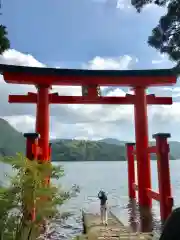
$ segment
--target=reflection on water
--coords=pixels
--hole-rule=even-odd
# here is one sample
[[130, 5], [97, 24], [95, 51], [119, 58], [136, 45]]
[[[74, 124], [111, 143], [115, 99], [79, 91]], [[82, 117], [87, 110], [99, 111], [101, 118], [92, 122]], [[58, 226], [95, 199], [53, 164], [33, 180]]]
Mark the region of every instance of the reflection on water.
[[140, 227], [140, 222], [138, 218], [138, 206], [135, 200], [131, 199], [133, 200], [129, 200], [129, 203], [127, 205], [129, 220], [129, 225], [132, 231], [135, 232], [139, 231]]
[[154, 231], [158, 233], [160, 233], [161, 225], [161, 221], [156, 218], [156, 214], [150, 209], [144, 207], [140, 207], [135, 200], [132, 199], [131, 201], [130, 199], [127, 205], [129, 220], [129, 225], [132, 231], [135, 232], [150, 232]]

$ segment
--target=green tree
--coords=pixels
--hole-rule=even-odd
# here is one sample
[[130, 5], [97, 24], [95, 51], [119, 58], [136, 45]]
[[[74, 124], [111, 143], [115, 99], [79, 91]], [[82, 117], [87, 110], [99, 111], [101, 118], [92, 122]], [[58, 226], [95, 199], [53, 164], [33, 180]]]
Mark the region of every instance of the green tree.
[[1, 54], [6, 50], [10, 48], [10, 42], [7, 36], [8, 33], [6, 27], [2, 25], [0, 25], [0, 54]]
[[[6, 185], [1, 184], [0, 191], [0, 240], [34, 240], [42, 235], [42, 229], [44, 229], [43, 234], [45, 233], [45, 223], [50, 222], [62, 220], [68, 217], [71, 213], [61, 212], [60, 206], [66, 202], [70, 198], [75, 196], [80, 189], [74, 185], [70, 191], [65, 191], [62, 186], [55, 186], [51, 181], [50, 185], [45, 185], [44, 180], [47, 176], [51, 176], [51, 179], [58, 179], [64, 175], [63, 167], [53, 167], [50, 162], [40, 164], [36, 161], [31, 161], [21, 155], [17, 155], [16, 157], [1, 158], [1, 162], [11, 164], [12, 168], [15, 172], [14, 176], [8, 176], [6, 183]], [[32, 218], [31, 214], [34, 207], [36, 208], [36, 217], [32, 222]]]
[[167, 11], [165, 15], [164, 15], [160, 18], [159, 22], [155, 28], [153, 28], [152, 33], [148, 38], [148, 44], [156, 49], [162, 54], [168, 54], [169, 58], [177, 63], [177, 67], [179, 67], [180, 65], [180, 0], [169, 0], [171, 1], [165, 0], [131, 0], [132, 5], [136, 8], [138, 12], [141, 12], [142, 8], [146, 5], [150, 3], [156, 4], [157, 5], [161, 7], [167, 7]]

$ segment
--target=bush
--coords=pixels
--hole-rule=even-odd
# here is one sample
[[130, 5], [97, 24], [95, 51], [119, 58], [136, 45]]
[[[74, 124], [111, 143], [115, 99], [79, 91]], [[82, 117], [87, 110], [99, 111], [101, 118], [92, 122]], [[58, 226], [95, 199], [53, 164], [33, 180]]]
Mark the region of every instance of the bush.
[[[69, 213], [61, 212], [59, 207], [72, 197], [76, 196], [79, 191], [79, 189], [75, 184], [70, 191], [65, 191], [62, 186], [56, 186], [51, 183], [49, 185], [45, 184], [45, 180], [49, 175], [53, 179], [58, 179], [64, 175], [64, 171], [61, 166], [55, 167], [49, 162], [40, 164], [36, 161], [31, 161], [22, 155], [19, 154], [14, 157], [9, 157], [1, 158], [0, 161], [7, 164], [11, 164], [12, 168], [15, 172], [14, 176], [7, 176], [8, 184], [0, 186], [0, 240], [33, 240], [39, 238], [42, 232], [42, 226], [45, 226], [43, 222], [53, 221], [56, 219], [65, 219], [71, 214]], [[36, 208], [36, 217], [33, 221], [31, 215], [34, 205]]]

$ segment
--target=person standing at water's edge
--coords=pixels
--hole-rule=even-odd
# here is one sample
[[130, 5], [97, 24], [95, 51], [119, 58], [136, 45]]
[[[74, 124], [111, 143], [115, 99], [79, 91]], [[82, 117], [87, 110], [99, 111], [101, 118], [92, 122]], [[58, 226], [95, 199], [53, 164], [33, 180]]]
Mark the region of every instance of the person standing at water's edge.
[[100, 192], [99, 190], [98, 197], [100, 200], [100, 211], [102, 225], [103, 224], [107, 225], [107, 196], [105, 192], [101, 190]]

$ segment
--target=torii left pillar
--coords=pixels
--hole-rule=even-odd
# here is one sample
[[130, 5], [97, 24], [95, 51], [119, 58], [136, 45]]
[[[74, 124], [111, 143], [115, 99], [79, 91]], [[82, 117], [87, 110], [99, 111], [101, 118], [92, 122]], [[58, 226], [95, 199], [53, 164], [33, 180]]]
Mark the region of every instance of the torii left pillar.
[[[37, 145], [38, 137], [39, 139], [39, 134], [37, 133], [25, 133], [24, 136], [26, 139], [26, 157], [31, 161], [36, 159], [37, 157], [36, 150], [33, 154], [32, 151], [33, 145]], [[32, 209], [29, 213], [29, 210], [27, 206], [24, 206], [24, 212], [23, 212], [25, 219], [32, 220], [30, 221], [35, 221], [36, 217], [35, 200], [34, 198], [33, 200], [33, 192], [28, 189], [28, 191], [30, 191], [29, 194], [32, 194], [31, 196], [31, 200], [33, 201], [32, 205]], [[24, 191], [27, 191], [25, 188]]]

